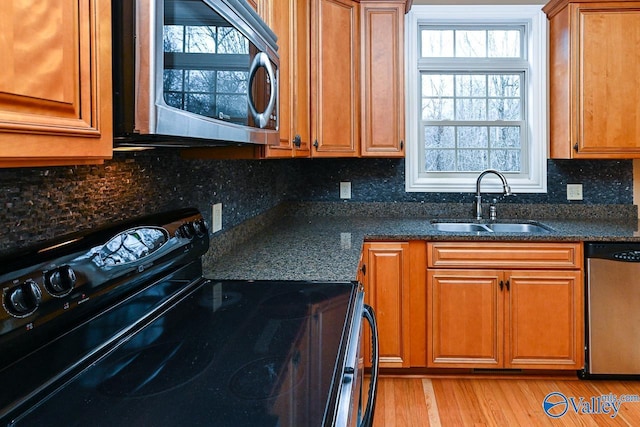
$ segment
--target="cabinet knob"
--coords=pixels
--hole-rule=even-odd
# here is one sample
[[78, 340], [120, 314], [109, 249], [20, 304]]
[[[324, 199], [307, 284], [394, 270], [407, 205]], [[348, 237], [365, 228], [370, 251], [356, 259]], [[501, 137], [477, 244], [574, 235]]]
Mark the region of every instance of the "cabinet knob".
[[319, 145], [318, 141], [316, 140], [318, 139], [314, 140], [313, 146], [317, 149], [318, 149]]
[[573, 147], [574, 151], [578, 152], [579, 145], [578, 142], [576, 142]]
[[508, 279], [505, 284], [507, 291], [510, 291], [510, 282]]
[[300, 135], [295, 135], [292, 142], [295, 147], [300, 148], [301, 146], [301, 139]]
[[361, 268], [361, 271], [363, 275], [366, 275], [366, 266], [364, 263]]

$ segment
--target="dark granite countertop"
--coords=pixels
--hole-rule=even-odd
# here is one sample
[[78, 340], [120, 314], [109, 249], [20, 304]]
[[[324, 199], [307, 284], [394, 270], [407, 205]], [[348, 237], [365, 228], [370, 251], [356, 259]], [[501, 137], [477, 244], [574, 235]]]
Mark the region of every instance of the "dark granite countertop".
[[410, 216], [396, 216], [390, 217], [366, 216], [283, 216], [262, 230], [251, 234], [245, 241], [222, 255], [210, 254], [205, 257], [205, 276], [216, 279], [299, 280], [342, 281], [355, 279], [362, 245], [365, 240], [382, 241], [428, 240], [433, 241], [520, 241], [543, 242], [610, 241], [640, 241], [639, 220], [630, 218], [577, 220], [543, 219], [537, 220], [552, 229], [544, 234], [513, 233], [463, 233], [438, 231], [432, 226], [429, 218]]

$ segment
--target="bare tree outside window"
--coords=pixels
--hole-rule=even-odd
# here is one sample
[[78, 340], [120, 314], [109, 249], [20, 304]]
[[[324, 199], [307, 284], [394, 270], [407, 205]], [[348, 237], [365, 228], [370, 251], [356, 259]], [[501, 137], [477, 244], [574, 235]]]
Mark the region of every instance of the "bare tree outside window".
[[[524, 70], [512, 71], [513, 65], [508, 62], [510, 58], [520, 60], [522, 54], [521, 43], [521, 28], [501, 29], [470, 28], [444, 29], [428, 27], [421, 31], [421, 54], [427, 63], [431, 60], [442, 67], [434, 65], [431, 70], [420, 72], [422, 108], [421, 121], [423, 127], [424, 157], [424, 170], [428, 172], [477, 172], [489, 168], [512, 172], [521, 172], [522, 151], [526, 146], [523, 117], [525, 105], [521, 90], [526, 76]], [[487, 69], [486, 58], [500, 58], [503, 68]]]
[[164, 25], [164, 69], [163, 76], [164, 98], [167, 105], [196, 114], [243, 124], [247, 122], [247, 95], [249, 60], [249, 48], [247, 39], [240, 33], [231, 27], [212, 25]]

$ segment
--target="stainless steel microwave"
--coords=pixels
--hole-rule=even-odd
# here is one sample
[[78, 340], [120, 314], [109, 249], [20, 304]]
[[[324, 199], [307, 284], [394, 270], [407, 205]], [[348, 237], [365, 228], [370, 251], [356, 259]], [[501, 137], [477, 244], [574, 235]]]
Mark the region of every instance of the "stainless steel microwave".
[[123, 0], [113, 2], [113, 37], [114, 143], [115, 147], [148, 146], [196, 146], [200, 147], [250, 143], [257, 144], [278, 144], [278, 70], [279, 62], [275, 35], [245, 0]]

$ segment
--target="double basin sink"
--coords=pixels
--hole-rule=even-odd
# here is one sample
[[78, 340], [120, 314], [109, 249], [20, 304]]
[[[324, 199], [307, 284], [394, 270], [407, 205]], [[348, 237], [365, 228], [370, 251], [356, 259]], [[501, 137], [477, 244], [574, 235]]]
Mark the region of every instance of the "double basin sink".
[[439, 231], [458, 233], [512, 233], [541, 234], [548, 233], [553, 230], [547, 226], [538, 222], [532, 221], [508, 222], [462, 222], [443, 220], [432, 220], [430, 225]]

